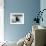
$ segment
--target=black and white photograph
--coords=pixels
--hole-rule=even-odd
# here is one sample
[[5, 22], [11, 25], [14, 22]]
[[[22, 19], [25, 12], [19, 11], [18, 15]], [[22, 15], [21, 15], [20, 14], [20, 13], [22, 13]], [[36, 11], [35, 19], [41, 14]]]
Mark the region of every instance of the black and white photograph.
[[10, 24], [24, 24], [24, 13], [10, 13]]

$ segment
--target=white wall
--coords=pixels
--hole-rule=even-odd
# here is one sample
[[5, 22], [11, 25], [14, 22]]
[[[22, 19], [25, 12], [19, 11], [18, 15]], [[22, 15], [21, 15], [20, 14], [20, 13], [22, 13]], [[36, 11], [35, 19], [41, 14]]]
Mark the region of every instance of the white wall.
[[[41, 10], [46, 9], [46, 0], [40, 0], [40, 10], [43, 11]], [[42, 16], [44, 20], [43, 23], [41, 20], [40, 24], [44, 26], [46, 26], [46, 11], [44, 11]]]
[[[40, 8], [41, 10], [46, 9], [46, 0], [40, 0]], [[42, 25], [46, 27], [46, 11], [45, 11], [42, 16], [44, 20], [43, 22], [40, 22], [40, 25]], [[46, 43], [46, 42], [45, 41], [45, 43]]]
[[3, 5], [4, 7], [4, 1], [2, 0], [0, 0], [0, 42], [3, 42], [4, 40], [4, 10]]

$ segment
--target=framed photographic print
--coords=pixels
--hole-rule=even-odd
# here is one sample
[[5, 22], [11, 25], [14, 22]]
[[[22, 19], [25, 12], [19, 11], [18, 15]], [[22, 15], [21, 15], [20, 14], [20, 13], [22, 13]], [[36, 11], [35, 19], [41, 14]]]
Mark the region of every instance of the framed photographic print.
[[10, 24], [24, 24], [24, 13], [10, 13]]

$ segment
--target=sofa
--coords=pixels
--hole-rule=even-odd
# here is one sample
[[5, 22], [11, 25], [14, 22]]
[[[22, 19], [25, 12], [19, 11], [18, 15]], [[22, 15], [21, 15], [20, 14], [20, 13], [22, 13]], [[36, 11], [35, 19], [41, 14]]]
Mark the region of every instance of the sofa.
[[[6, 44], [3, 44], [3, 46], [46, 46], [46, 28], [43, 27], [38, 25], [34, 25], [34, 26], [32, 26], [32, 32], [29, 33], [24, 37], [23, 38], [19, 39], [19, 41], [17, 43], [12, 41], [11, 42], [6, 42]], [[30, 33], [31, 33], [32, 35], [31, 35], [31, 42], [28, 42], [27, 40], [28, 40], [28, 38], [30, 38]], [[29, 44], [29, 45], [25, 45], [25, 42], [24, 42], [26, 40], [27, 44]], [[31, 43], [30, 45], [29, 43]], [[27, 37], [28, 36], [28, 37]], [[33, 37], [32, 36], [33, 36]], [[26, 39], [27, 38], [27, 39]], [[33, 41], [33, 42], [32, 41]], [[32, 43], [31, 42], [32, 42]]]

